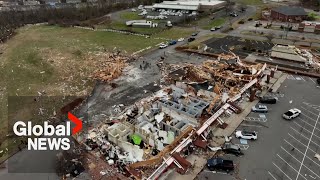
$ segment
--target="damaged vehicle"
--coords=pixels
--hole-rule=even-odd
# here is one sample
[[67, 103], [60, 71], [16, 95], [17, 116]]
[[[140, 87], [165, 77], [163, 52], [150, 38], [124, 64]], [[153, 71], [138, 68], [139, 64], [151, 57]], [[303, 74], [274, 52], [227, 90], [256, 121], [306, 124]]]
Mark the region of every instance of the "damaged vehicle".
[[222, 151], [227, 154], [235, 154], [233, 155], [237, 156], [243, 155], [243, 153], [240, 148], [239, 146], [229, 143], [225, 143], [223, 147], [222, 146]]
[[263, 96], [265, 97], [261, 97], [259, 103], [270, 104], [276, 104], [278, 100], [278, 98], [276, 97]]

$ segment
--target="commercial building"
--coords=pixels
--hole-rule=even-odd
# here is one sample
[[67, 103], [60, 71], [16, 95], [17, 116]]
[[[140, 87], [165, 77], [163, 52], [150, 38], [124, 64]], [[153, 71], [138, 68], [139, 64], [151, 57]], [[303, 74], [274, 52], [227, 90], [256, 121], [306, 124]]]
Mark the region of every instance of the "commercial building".
[[270, 16], [273, 20], [277, 20], [285, 22], [300, 22], [306, 19], [308, 14], [307, 13], [302, 7], [296, 7], [284, 6], [280, 6], [282, 7], [275, 8], [271, 10], [271, 12]]
[[154, 4], [153, 7], [155, 9], [176, 10], [195, 11], [212, 11], [225, 6], [226, 4], [226, 2], [225, 1], [215, 0], [181, 0], [177, 1], [164, 1], [161, 3]]
[[319, 34], [320, 32], [320, 22], [308, 21], [304, 21], [300, 23], [298, 29], [299, 32], [307, 32]]

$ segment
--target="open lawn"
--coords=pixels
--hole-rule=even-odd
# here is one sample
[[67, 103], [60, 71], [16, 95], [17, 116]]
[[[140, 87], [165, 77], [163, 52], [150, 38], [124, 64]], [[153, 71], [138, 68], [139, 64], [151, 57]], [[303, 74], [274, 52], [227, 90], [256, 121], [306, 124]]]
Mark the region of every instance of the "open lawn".
[[120, 14], [120, 18], [124, 20], [136, 20], [143, 19], [143, 16], [139, 16], [138, 13], [140, 12], [132, 12], [124, 11], [126, 12], [123, 12]]
[[238, 2], [245, 5], [262, 5], [263, 3], [263, 1], [261, 0], [239, 0], [236, 2]]
[[[8, 96], [36, 96], [40, 93], [51, 96], [74, 95], [88, 95], [94, 86], [94, 82], [90, 77], [99, 64], [98, 62], [104, 60], [104, 55], [106, 51], [120, 50], [125, 53], [130, 54], [137, 51], [164, 41], [163, 38], [170, 39], [175, 39], [189, 36], [192, 32], [191, 30], [179, 28], [173, 28], [153, 35], [149, 38], [110, 32], [96, 31], [74, 28], [64, 28], [56, 26], [51, 26], [41, 25], [39, 26], [26, 26], [17, 30], [17, 35], [13, 37], [7, 42], [0, 46], [1, 53], [0, 72], [1, 79], [0, 84], [0, 151], [4, 149], [8, 146], [14, 146], [12, 139], [8, 140], [6, 136], [8, 133], [8, 125], [7, 118], [8, 114], [7, 105], [7, 100]], [[8, 155], [0, 156], [0, 161]], [[22, 117], [25, 117], [22, 112]]]
[[209, 30], [213, 27], [218, 26], [222, 26], [225, 22], [225, 18], [218, 18], [210, 21], [206, 24], [201, 26], [202, 29]]
[[161, 40], [147, 39], [143, 37], [107, 32], [97, 32], [73, 28], [63, 28], [55, 26], [26, 26], [18, 30], [17, 35], [11, 39], [1, 48], [3, 52], [1, 56], [0, 73], [1, 78], [0, 85], [1, 89], [0, 94], [0, 144], [0, 151], [13, 144], [3, 138], [8, 134], [7, 109], [7, 96], [32, 96], [38, 95], [38, 91], [46, 95], [86, 95], [90, 93], [93, 87], [94, 83], [90, 76], [96, 68], [96, 63], [102, 59], [105, 51], [111, 51], [116, 48], [124, 51], [130, 54], [144, 48], [161, 42]]

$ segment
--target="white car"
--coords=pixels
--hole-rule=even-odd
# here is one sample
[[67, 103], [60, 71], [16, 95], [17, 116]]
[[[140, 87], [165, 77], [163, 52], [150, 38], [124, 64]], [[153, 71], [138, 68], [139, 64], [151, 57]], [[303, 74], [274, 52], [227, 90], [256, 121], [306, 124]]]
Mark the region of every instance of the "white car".
[[184, 38], [180, 38], [179, 37], [178, 42], [180, 42], [184, 41]]
[[254, 130], [253, 132], [242, 130], [244, 131], [239, 131], [241, 130], [237, 131], [236, 132], [235, 134], [236, 138], [248, 139], [252, 140], [256, 140], [257, 138], [257, 134]]
[[259, 105], [252, 107], [252, 112], [267, 113], [268, 111], [268, 110], [267, 106], [263, 105]]
[[164, 49], [164, 48], [168, 47], [168, 45], [163, 43], [162, 42], [159, 46], [160, 49]]
[[283, 118], [289, 120], [290, 120], [300, 115], [301, 114], [301, 110], [297, 109], [298, 108], [295, 108], [291, 109], [285, 113], [283, 114]]

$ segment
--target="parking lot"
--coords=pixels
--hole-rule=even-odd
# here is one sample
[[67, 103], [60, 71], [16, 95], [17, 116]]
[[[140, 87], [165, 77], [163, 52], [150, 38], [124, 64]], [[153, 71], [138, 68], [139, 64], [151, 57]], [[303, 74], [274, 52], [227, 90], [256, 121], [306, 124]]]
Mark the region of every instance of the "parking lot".
[[[274, 45], [273, 43], [265, 41], [253, 40], [240, 38], [240, 37], [231, 36], [227, 36], [223, 38], [216, 38], [208, 39], [210, 40], [204, 42], [208, 47], [213, 48], [210, 50], [214, 53], [225, 53], [229, 51], [229, 49], [241, 56], [246, 56], [251, 53], [254, 52], [264, 52], [270, 50]], [[242, 49], [245, 47], [247, 49]]]
[[[233, 160], [236, 166], [235, 171], [229, 174], [222, 172], [217, 172], [213, 173], [205, 170], [197, 177], [200, 179], [214, 179], [225, 180], [234, 179], [253, 180], [257, 179], [268, 180], [309, 180], [320, 179], [320, 161], [313, 156], [320, 153], [320, 89], [317, 85], [315, 79], [307, 77], [294, 75], [289, 75], [276, 93], [267, 94], [270, 96], [276, 96], [280, 100], [275, 104], [267, 105], [269, 112], [265, 114], [255, 113], [250, 113], [237, 129], [242, 130], [256, 131], [258, 135], [258, 139], [254, 141], [250, 140], [241, 142], [233, 136], [232, 143], [239, 144], [244, 154], [242, 157], [236, 157], [232, 155], [224, 155], [223, 158]], [[292, 108], [299, 108], [302, 112], [300, 116], [290, 121], [282, 119], [282, 114]]]

